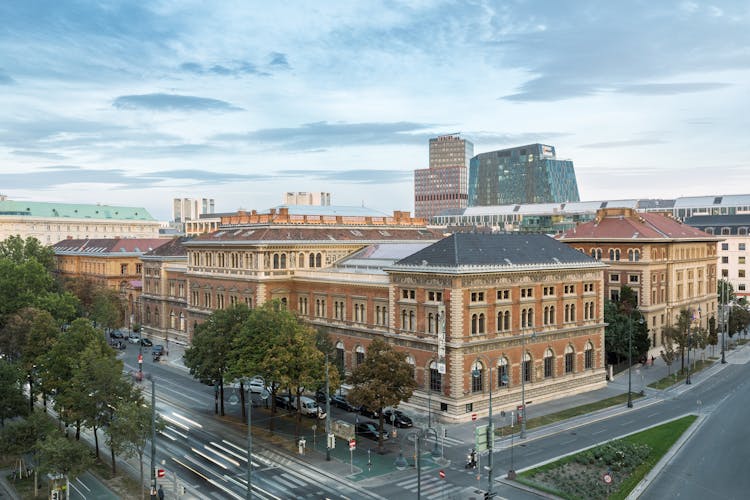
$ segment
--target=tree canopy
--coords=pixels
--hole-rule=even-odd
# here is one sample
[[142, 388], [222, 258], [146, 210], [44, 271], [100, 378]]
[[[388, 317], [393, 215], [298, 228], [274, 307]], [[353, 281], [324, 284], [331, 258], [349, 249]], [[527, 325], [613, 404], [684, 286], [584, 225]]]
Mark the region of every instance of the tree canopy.
[[380, 432], [378, 446], [382, 449], [382, 438], [384, 421], [383, 410], [386, 406], [397, 407], [401, 402], [409, 399], [417, 385], [414, 378], [413, 367], [406, 360], [407, 354], [396, 350], [384, 340], [376, 338], [370, 344], [363, 362], [353, 370], [348, 380], [354, 387], [348, 392], [348, 400], [357, 405], [364, 405], [379, 412], [379, 428]]
[[631, 287], [623, 286], [620, 292], [620, 301], [605, 301], [604, 310], [604, 320], [608, 324], [605, 330], [605, 349], [609, 363], [618, 363], [628, 358], [628, 344], [632, 346], [631, 359], [637, 360], [646, 354], [650, 346], [650, 342], [647, 325], [642, 315], [635, 307], [637, 299]]

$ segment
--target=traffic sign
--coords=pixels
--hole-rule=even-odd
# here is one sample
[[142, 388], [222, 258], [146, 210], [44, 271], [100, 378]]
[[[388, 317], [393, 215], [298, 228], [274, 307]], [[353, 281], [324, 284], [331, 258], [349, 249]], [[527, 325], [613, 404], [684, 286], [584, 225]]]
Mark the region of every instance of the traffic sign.
[[445, 479], [446, 477], [445, 471], [441, 469], [440, 471], [439, 469], [439, 475], [441, 479]]
[[605, 472], [602, 477], [603, 482], [608, 485], [611, 484], [613, 480], [612, 476], [609, 472]]
[[142, 364], [143, 363], [143, 359], [142, 354], [139, 353], [138, 356], [138, 363]]
[[477, 415], [476, 413], [472, 413], [471, 417], [472, 421], [476, 421], [477, 419]]
[[349, 443], [350, 450], [352, 450], [356, 449], [356, 441], [355, 439], [351, 439], [350, 438]]
[[482, 452], [488, 449], [488, 425], [483, 425], [477, 427], [475, 431], [475, 448], [477, 452]]
[[163, 469], [156, 469], [156, 477], [159, 478], [164, 478], [165, 476], [165, 470]]

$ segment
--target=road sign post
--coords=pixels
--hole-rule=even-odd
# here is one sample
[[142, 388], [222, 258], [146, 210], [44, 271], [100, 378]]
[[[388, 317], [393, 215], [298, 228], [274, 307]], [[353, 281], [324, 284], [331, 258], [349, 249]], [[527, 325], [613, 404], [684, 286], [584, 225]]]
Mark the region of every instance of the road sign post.
[[476, 427], [475, 432], [475, 449], [477, 453], [479, 453], [488, 450], [488, 425], [482, 425]]
[[349, 440], [350, 460], [350, 473], [354, 474], [353, 473], [353, 452], [356, 448], [356, 441], [355, 439], [351, 439]]

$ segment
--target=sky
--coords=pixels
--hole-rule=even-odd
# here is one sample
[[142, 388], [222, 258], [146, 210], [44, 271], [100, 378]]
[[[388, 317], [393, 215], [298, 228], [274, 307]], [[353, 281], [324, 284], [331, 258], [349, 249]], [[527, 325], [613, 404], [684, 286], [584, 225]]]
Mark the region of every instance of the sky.
[[0, 2], [0, 192], [15, 200], [91, 203], [145, 207], [156, 219], [170, 219], [172, 197], [211, 197], [220, 213], [245, 208], [264, 211], [281, 203], [284, 191], [327, 191], [335, 205], [366, 206], [380, 211], [413, 210], [413, 170], [428, 167], [428, 139], [437, 135], [457, 132], [474, 143], [475, 154], [538, 142], [555, 146], [558, 158], [574, 161], [581, 200], [648, 198], [750, 193], [750, 1], [481, 1], [359, 1], [306, 2], [149, 0], [118, 1], [28, 0]]

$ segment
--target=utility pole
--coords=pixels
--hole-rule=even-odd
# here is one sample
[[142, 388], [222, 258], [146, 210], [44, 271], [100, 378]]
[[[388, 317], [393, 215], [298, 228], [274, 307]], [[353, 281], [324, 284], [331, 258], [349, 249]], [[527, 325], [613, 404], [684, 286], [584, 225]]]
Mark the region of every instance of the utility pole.
[[325, 424], [326, 438], [326, 461], [331, 461], [331, 421], [330, 398], [329, 375], [329, 356], [326, 352], [325, 359], [325, 373], [326, 377], [325, 382], [326, 406], [326, 420]]
[[489, 414], [488, 437], [487, 435], [489, 453], [488, 460], [488, 486], [486, 498], [494, 498], [493, 487], [493, 455], [494, 429], [492, 417], [492, 388], [493, 384], [492, 373], [492, 366], [489, 365]]
[[156, 476], [155, 465], [156, 467], [155, 454], [156, 418], [155, 401], [155, 379], [152, 373], [151, 378], [151, 390], [152, 392], [151, 399], [152, 410], [151, 427], [151, 487], [150, 496], [152, 500], [156, 500], [157, 491]]

